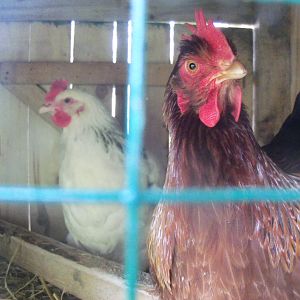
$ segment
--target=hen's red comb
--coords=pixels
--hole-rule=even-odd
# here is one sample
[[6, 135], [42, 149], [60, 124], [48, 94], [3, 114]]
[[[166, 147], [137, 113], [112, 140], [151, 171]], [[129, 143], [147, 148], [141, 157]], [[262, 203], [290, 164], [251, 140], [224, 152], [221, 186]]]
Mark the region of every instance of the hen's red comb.
[[203, 11], [201, 9], [195, 11], [196, 26], [190, 24], [186, 24], [191, 32], [201, 38], [207, 41], [211, 47], [215, 54], [219, 59], [230, 60], [234, 60], [234, 55], [223, 33], [218, 29], [214, 25], [212, 20], [206, 21]]
[[50, 103], [54, 101], [54, 100], [58, 94], [64, 91], [68, 88], [69, 82], [66, 80], [57, 80], [52, 83], [50, 90], [46, 95], [45, 97], [45, 101], [46, 103]]

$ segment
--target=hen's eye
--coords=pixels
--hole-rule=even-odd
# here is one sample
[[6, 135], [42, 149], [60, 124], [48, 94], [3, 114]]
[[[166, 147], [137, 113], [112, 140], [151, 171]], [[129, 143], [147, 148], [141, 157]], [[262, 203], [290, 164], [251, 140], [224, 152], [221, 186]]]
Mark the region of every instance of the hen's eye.
[[198, 69], [199, 65], [194, 61], [192, 61], [190, 60], [186, 62], [186, 70], [191, 73], [195, 73]]
[[195, 70], [196, 68], [196, 64], [194, 63], [190, 63], [189, 66], [190, 71], [191, 70]]
[[64, 103], [68, 103], [71, 102], [71, 98], [65, 98], [64, 101]]

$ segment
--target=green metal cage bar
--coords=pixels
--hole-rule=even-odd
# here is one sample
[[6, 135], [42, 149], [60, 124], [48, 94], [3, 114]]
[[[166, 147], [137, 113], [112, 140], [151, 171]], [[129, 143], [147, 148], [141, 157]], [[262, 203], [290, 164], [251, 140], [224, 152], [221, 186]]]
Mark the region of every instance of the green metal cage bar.
[[[300, 199], [300, 189], [283, 189], [261, 188], [250, 187], [248, 188], [224, 188], [190, 189], [186, 189], [175, 191], [164, 191], [160, 189], [150, 190], [143, 190], [138, 193], [139, 199], [139, 204], [156, 203], [160, 201], [176, 203], [181, 202], [204, 203], [210, 201], [222, 203], [229, 202], [248, 202], [267, 201], [280, 203], [281, 202], [298, 202]], [[35, 202], [54, 203], [62, 203], [60, 202], [81, 204], [92, 203], [106, 203], [111, 202], [122, 203], [126, 206], [129, 202], [130, 193], [126, 190], [107, 191], [91, 189], [70, 189], [52, 188], [30, 187], [19, 187], [13, 186], [4, 187], [0, 187], [0, 202], [26, 203], [29, 201]]]
[[127, 202], [127, 232], [125, 258], [125, 270], [128, 287], [128, 299], [134, 300], [136, 296], [136, 287], [138, 267], [138, 242], [139, 238], [138, 225], [138, 213], [140, 202], [139, 189], [139, 169], [142, 147], [145, 118], [144, 98], [146, 77], [145, 66], [145, 55], [147, 2], [146, 0], [131, 0], [130, 16], [132, 23], [132, 54], [131, 52], [132, 61], [129, 67], [129, 74], [128, 74], [130, 89], [130, 100], [129, 115], [131, 116], [129, 122], [129, 134], [126, 141], [126, 169], [127, 181], [126, 185], [127, 189], [122, 195], [123, 201]]

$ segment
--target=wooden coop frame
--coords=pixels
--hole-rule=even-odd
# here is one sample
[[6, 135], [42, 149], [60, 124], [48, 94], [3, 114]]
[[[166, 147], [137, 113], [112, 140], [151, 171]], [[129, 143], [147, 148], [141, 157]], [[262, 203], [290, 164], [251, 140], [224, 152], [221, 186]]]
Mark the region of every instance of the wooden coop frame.
[[[246, 48], [250, 39], [254, 46], [251, 53], [251, 61], [245, 62], [251, 71], [244, 86], [250, 96], [245, 101], [249, 103], [254, 99], [263, 99], [258, 103], [254, 101], [250, 109], [259, 142], [267, 142], [278, 129], [283, 120], [291, 110], [295, 96], [300, 87], [299, 71], [300, 67], [300, 8], [281, 5], [259, 5], [249, 2], [241, 5], [235, 0], [220, 6], [216, 0], [200, 2], [206, 13], [217, 21], [239, 24], [251, 24], [257, 27], [247, 34], [232, 33], [241, 48]], [[16, 255], [14, 261], [32, 272], [37, 273], [49, 281], [83, 299], [124, 299], [125, 285], [122, 278], [122, 267], [53, 240], [0, 220], [0, 254], [9, 259], [15, 253], [15, 249], [20, 249]], [[10, 93], [20, 100], [34, 112], [38, 111], [45, 92], [40, 88], [58, 78], [67, 78], [75, 85], [102, 85], [107, 86], [116, 85], [121, 97], [124, 97], [123, 87], [127, 85], [127, 66], [126, 57], [120, 55], [120, 59], [115, 63], [104, 58], [100, 61], [91, 62], [76, 60], [72, 63], [68, 62], [64, 53], [50, 57], [47, 62], [36, 53], [31, 53], [30, 62], [24, 54], [7, 60], [1, 56], [1, 49], [0, 45], [0, 83]], [[117, 21], [124, 24], [128, 21], [128, 13], [129, 1], [124, 0], [118, 1], [74, 1], [71, 6], [69, 1], [63, 0], [59, 1], [27, 0], [20, 2], [16, 0], [11, 0], [0, 3], [0, 23], [5, 24], [15, 21], [17, 29], [22, 31], [22, 23], [34, 22], [33, 30], [44, 30], [43, 22], [60, 22], [64, 24], [73, 20], [82, 24], [91, 24], [92, 29], [94, 22], [111, 22], [115, 20], [117, 11]], [[166, 34], [166, 29], [162, 29], [169, 21], [184, 22], [193, 20], [194, 9], [199, 6], [199, 1], [193, 0], [174, 0], [171, 7], [164, 0], [159, 0], [149, 4], [148, 14], [150, 23], [149, 28], [155, 24], [161, 24], [158, 41], [156, 35], [149, 35], [150, 41], [148, 46], [149, 58], [147, 84], [150, 88], [148, 97], [159, 97], [161, 102], [165, 84], [172, 68], [167, 53], [151, 55], [151, 43], [161, 42]], [[153, 293], [150, 277], [146, 274], [141, 274], [137, 292], [138, 299], [158, 299]], [[184, 31], [184, 26], [178, 23], [178, 34], [175, 38], [175, 48], [178, 44], [180, 33]], [[231, 13], [238, 4], [240, 8], [236, 14]], [[50, 269], [47, 265], [48, 260], [54, 263]], [[157, 108], [152, 108], [151, 114], [158, 113]], [[275, 22], [271, 17], [273, 13], [278, 17]], [[0, 35], [6, 37], [8, 33], [3, 30]], [[44, 120], [52, 126], [48, 118], [43, 116]], [[63, 265], [64, 272], [57, 276]], [[270, 112], [270, 104], [275, 109]], [[109, 289], [114, 294], [106, 294]], [[255, 88], [250, 84], [255, 81]], [[125, 30], [121, 25], [119, 30]], [[277, 49], [276, 54], [272, 49]], [[121, 49], [125, 46], [121, 43]]]

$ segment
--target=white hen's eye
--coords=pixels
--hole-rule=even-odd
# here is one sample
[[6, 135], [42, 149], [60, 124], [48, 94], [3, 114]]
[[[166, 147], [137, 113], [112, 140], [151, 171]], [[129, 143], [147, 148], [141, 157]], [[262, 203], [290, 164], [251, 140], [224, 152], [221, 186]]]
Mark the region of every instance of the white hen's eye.
[[64, 100], [64, 104], [65, 103], [67, 104], [71, 102], [71, 98], [65, 98]]

